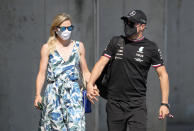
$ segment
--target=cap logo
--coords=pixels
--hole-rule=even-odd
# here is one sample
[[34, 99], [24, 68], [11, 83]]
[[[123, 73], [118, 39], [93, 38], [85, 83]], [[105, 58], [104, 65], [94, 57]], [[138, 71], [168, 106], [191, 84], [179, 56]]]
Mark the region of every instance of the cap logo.
[[136, 11], [132, 11], [130, 14], [130, 16], [132, 16], [136, 15]]

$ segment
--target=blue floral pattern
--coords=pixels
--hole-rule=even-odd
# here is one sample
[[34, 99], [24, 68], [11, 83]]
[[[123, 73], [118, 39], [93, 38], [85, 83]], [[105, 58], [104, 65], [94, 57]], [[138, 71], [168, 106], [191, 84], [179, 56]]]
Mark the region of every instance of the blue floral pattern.
[[78, 82], [79, 78], [79, 69], [80, 71], [79, 65], [80, 61], [79, 50], [79, 42], [75, 42], [73, 48], [72, 53], [67, 61], [64, 61], [62, 57], [60, 55], [56, 50], [51, 54], [50, 52], [49, 56], [48, 67], [47, 76], [47, 80], [51, 82], [47, 84], [44, 95], [42, 103], [43, 105], [43, 110], [41, 114], [41, 117], [39, 125], [39, 131], [85, 131], [85, 116], [83, 104], [82, 95]]

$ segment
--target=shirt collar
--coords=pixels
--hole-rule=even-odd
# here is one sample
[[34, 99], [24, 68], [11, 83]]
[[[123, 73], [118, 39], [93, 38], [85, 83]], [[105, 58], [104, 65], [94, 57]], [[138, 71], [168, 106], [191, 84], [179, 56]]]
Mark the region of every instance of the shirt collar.
[[144, 39], [146, 37], [142, 36], [141, 38], [132, 40], [133, 39], [129, 39], [129, 40], [134, 42], [138, 42]]

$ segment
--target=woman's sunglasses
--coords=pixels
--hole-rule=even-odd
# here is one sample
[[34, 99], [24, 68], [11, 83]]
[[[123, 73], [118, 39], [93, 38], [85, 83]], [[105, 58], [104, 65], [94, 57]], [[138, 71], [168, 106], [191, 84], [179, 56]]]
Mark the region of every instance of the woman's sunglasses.
[[72, 31], [74, 27], [72, 24], [71, 26], [65, 27], [66, 26], [58, 27], [59, 29], [60, 27], [60, 31], [65, 31], [67, 28], [68, 31]]

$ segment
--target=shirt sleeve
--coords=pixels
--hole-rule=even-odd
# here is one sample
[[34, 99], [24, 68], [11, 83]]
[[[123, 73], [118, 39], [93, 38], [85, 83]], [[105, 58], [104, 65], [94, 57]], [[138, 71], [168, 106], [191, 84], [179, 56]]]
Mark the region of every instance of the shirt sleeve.
[[162, 55], [161, 50], [156, 46], [153, 51], [152, 54], [152, 64], [151, 62], [152, 66], [152, 67], [156, 68], [161, 66], [164, 65], [164, 61]]
[[114, 55], [115, 49], [115, 44], [114, 46], [115, 40], [117, 38], [113, 37], [110, 41], [109, 43], [104, 50], [102, 54], [102, 56], [104, 56], [110, 58]]

